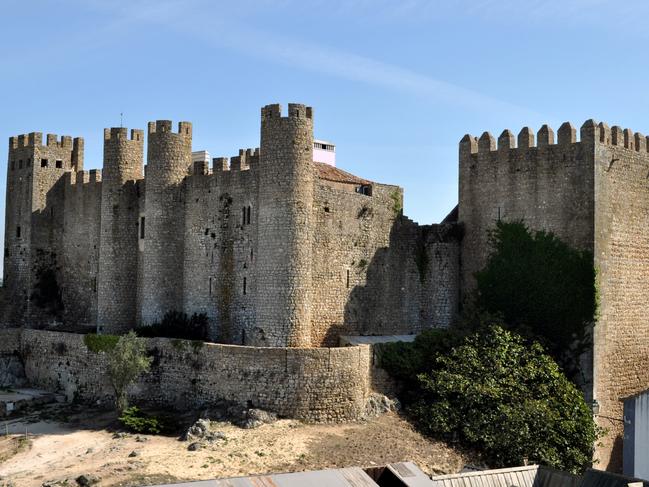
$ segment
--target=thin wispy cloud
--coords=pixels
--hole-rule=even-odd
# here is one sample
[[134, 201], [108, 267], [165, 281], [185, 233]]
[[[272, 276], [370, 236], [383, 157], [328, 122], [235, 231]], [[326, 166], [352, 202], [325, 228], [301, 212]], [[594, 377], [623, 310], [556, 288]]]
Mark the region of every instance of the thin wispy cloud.
[[141, 23], [158, 25], [215, 48], [233, 50], [252, 57], [284, 65], [288, 68], [320, 73], [329, 76], [411, 94], [433, 103], [445, 103], [474, 110], [505, 112], [522, 117], [537, 116], [532, 110], [455, 84], [444, 80], [432, 77], [404, 67], [379, 61], [362, 55], [279, 34], [275, 31], [257, 29], [232, 19], [225, 11], [215, 11], [209, 18], [209, 25], [206, 25], [206, 4], [199, 2], [170, 1], [164, 2], [152, 2], [148, 0], [132, 3], [126, 9], [118, 2], [106, 2], [102, 0], [92, 0], [93, 8], [110, 11], [135, 28]]

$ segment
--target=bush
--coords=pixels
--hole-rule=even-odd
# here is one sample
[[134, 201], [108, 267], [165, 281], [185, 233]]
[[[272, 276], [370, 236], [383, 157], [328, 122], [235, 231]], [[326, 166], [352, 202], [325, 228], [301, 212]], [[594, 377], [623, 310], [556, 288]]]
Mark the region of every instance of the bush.
[[[550, 356], [546, 355], [541, 345], [536, 343], [528, 347], [522, 337], [495, 325], [465, 338], [446, 353], [432, 352], [433, 363], [419, 364], [421, 351], [413, 353], [413, 363], [426, 370], [417, 374], [411, 399], [416, 398], [407, 405], [407, 411], [425, 434], [446, 438], [458, 437], [464, 445], [480, 450], [490, 465], [497, 467], [520, 465], [527, 461], [577, 473], [591, 464], [593, 446], [598, 434], [592, 415], [580, 392], [565, 376]], [[407, 372], [411, 366], [406, 359], [395, 363], [397, 374]]]
[[590, 346], [589, 328], [595, 319], [596, 306], [595, 272], [592, 253], [574, 249], [552, 234], [541, 231], [532, 232], [521, 222], [507, 223], [499, 221], [490, 233], [492, 252], [484, 269], [476, 273], [477, 285], [477, 308], [488, 313], [501, 315], [505, 326], [531, 340], [540, 342], [571, 377], [577, 372], [579, 355]]
[[194, 313], [191, 317], [184, 313], [176, 311], [166, 312], [161, 322], [152, 325], [139, 327], [135, 330], [140, 337], [164, 337], [169, 338], [206, 341], [208, 338], [208, 319], [205, 313], [198, 314]]
[[114, 349], [117, 344], [119, 337], [115, 335], [101, 335], [90, 333], [83, 336], [84, 343], [88, 349], [95, 353], [104, 352], [108, 352]]
[[158, 434], [162, 432], [165, 429], [163, 421], [156, 417], [147, 415], [136, 406], [125, 408], [124, 410], [118, 419], [127, 429], [135, 433]]
[[150, 368], [152, 358], [147, 356], [145, 346], [143, 342], [139, 340], [134, 332], [130, 331], [129, 333], [120, 337], [114, 347], [108, 353], [108, 370], [110, 380], [115, 392], [116, 400], [116, 407], [119, 412], [123, 412], [128, 408], [127, 393], [127, 388], [143, 373], [147, 372]]

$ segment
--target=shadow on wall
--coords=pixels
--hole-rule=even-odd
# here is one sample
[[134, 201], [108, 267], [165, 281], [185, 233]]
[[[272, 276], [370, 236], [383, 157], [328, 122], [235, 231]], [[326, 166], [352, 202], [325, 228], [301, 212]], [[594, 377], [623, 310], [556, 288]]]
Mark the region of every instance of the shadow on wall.
[[357, 283], [350, 292], [344, 310], [344, 323], [330, 327], [324, 341], [328, 345], [336, 345], [340, 335], [369, 335], [416, 334], [428, 328], [448, 327], [457, 316], [459, 301], [459, 242], [461, 238], [461, 229], [456, 222], [420, 226], [402, 215], [394, 221], [391, 228], [388, 247], [379, 248], [365, 268], [350, 266], [350, 280]]

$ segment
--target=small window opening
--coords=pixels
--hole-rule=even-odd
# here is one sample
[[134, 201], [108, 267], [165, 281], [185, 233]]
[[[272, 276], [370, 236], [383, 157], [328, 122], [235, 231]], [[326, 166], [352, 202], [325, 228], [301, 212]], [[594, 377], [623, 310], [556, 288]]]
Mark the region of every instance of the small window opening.
[[18, 169], [22, 169], [23, 165], [23, 160], [19, 160], [18, 167]]
[[145, 237], [145, 218], [143, 215], [140, 219], [140, 239], [144, 239]]
[[41, 159], [41, 167], [48, 167], [48, 159]]
[[54, 216], [54, 207], [51, 207], [50, 210], [50, 216], [52, 220]]
[[330, 208], [328, 207], [324, 207], [324, 211], [327, 213], [331, 212], [330, 211]]
[[22, 227], [18, 226], [16, 228], [16, 236], [17, 238], [21, 238], [21, 228]]
[[31, 158], [28, 158], [26, 161], [26, 167], [29, 167], [31, 164]]
[[6, 247], [5, 246], [4, 252], [4, 256], [5, 258], [9, 257], [9, 249]]
[[63, 161], [61, 160], [56, 160], [55, 163], [56, 168], [62, 168], [63, 164]]
[[350, 286], [350, 271], [351, 270], [347, 269], [346, 274], [346, 287], [349, 288]]
[[246, 295], [247, 293], [247, 279], [245, 276], [243, 279], [243, 294]]
[[212, 293], [212, 277], [210, 277], [209, 280], [209, 294], [211, 297]]
[[244, 345], [246, 344], [246, 332], [244, 328], [242, 331], [242, 340], [241, 344]]
[[247, 224], [250, 224], [251, 222], [251, 206], [248, 206], [247, 209]]

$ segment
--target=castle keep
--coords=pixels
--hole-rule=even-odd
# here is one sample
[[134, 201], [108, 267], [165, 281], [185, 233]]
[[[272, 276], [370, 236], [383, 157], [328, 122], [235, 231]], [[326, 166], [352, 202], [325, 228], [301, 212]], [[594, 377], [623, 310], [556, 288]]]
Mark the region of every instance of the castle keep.
[[182, 121], [175, 128], [170, 121], [150, 122], [146, 136], [148, 161], [143, 165], [145, 137], [143, 130], [105, 129], [103, 171], [83, 172], [83, 140], [49, 135], [45, 144], [38, 133], [10, 138], [9, 152], [4, 282], [8, 292], [6, 322], [45, 326], [53, 321], [94, 326], [102, 333], [117, 333], [159, 321], [167, 311], [208, 314], [211, 338], [217, 342], [259, 346], [316, 346], [337, 344], [339, 335], [414, 334], [426, 328], [448, 326], [457, 308], [459, 239], [455, 223], [421, 227], [401, 215], [402, 189], [366, 180], [313, 160], [313, 109], [293, 103], [283, 115], [278, 104], [261, 109], [261, 148], [241, 150], [234, 158], [213, 158], [213, 165], [201, 160], [192, 163], [192, 124]]
[[[56, 321], [113, 334], [159, 321], [168, 310], [208, 315], [212, 343], [188, 369], [184, 355], [167, 343], [158, 342], [168, 390], [145, 382], [142, 387], [166, 405], [183, 398], [209, 401], [227, 396], [305, 418], [324, 420], [357, 418], [372, 386], [371, 355], [364, 346], [334, 349], [318, 348], [338, 345], [340, 336], [414, 334], [428, 328], [450, 326], [462, 300], [475, 286], [473, 276], [486, 262], [489, 252], [487, 232], [499, 220], [522, 220], [531, 228], [551, 231], [573, 246], [593, 253], [600, 309], [592, 331], [593, 347], [582, 368], [586, 400], [593, 401], [598, 423], [610, 431], [596, 452], [603, 468], [620, 469], [623, 398], [648, 388], [649, 379], [649, 137], [589, 120], [578, 131], [567, 122], [555, 132], [545, 125], [536, 134], [526, 127], [516, 136], [507, 129], [496, 139], [486, 131], [479, 139], [466, 134], [459, 146], [459, 204], [440, 225], [418, 225], [402, 215], [402, 189], [354, 176], [330, 164], [314, 162], [314, 114], [312, 108], [292, 103], [285, 114], [277, 104], [261, 109], [260, 148], [240, 150], [236, 157], [192, 160], [192, 124], [152, 121], [147, 130], [105, 129], [103, 171], [83, 171], [83, 140], [33, 133], [9, 139], [4, 270], [6, 302], [4, 320], [9, 326], [46, 327]], [[34, 382], [52, 388], [66, 386], [75, 375], [76, 386], [94, 399], [101, 388], [83, 369], [101, 371], [100, 359], [90, 356], [77, 335], [26, 330], [6, 340], [5, 349], [32, 353], [26, 369]], [[68, 361], [59, 363], [49, 349], [68, 350]]]

